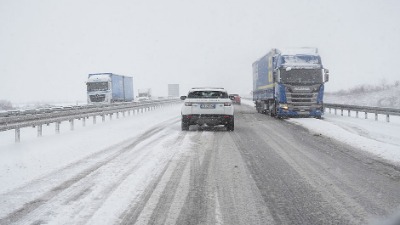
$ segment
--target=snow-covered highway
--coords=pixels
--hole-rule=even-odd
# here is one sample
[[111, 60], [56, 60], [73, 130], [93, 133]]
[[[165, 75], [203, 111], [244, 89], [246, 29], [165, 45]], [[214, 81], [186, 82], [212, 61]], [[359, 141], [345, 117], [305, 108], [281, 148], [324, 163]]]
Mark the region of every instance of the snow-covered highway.
[[[192, 127], [186, 132], [180, 130], [180, 104], [167, 107], [133, 116], [82, 127], [56, 135], [50, 126], [43, 137], [35, 138], [35, 129], [25, 130], [26, 136], [21, 143], [14, 144], [11, 132], [0, 132], [0, 224], [364, 224], [385, 218], [399, 210], [400, 202], [400, 171], [395, 150], [400, 150], [400, 144], [396, 135], [388, 137], [377, 132], [365, 135], [366, 126], [357, 126], [357, 119], [328, 115], [325, 120], [307, 119], [278, 120], [255, 112], [254, 108], [246, 105], [235, 106], [235, 132], [227, 132], [223, 127], [215, 129]], [[369, 121], [377, 129], [400, 131], [398, 122], [388, 124]], [[374, 141], [386, 141], [380, 146], [356, 147], [361, 141], [356, 136]], [[390, 162], [379, 149], [387, 145], [393, 156]], [[337, 133], [345, 136], [356, 135], [342, 143]], [[328, 127], [328, 131], [324, 133], [324, 127]]]

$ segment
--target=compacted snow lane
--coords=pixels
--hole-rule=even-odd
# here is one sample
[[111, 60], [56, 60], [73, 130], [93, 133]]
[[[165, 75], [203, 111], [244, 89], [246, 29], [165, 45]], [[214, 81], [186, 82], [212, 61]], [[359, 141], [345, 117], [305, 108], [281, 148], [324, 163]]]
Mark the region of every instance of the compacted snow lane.
[[199, 129], [193, 126], [187, 134], [190, 148], [183, 157], [169, 164], [165, 173], [146, 189], [146, 194], [141, 197], [143, 203], [125, 211], [121, 224], [363, 224], [375, 221], [379, 221], [395, 212], [400, 204], [400, 194], [398, 190], [400, 183], [400, 173], [398, 168], [350, 146], [311, 132], [299, 126], [284, 120], [279, 120], [255, 113], [253, 109], [247, 106], [237, 106], [236, 111], [236, 125], [235, 132], [226, 132], [224, 128], [210, 129]]

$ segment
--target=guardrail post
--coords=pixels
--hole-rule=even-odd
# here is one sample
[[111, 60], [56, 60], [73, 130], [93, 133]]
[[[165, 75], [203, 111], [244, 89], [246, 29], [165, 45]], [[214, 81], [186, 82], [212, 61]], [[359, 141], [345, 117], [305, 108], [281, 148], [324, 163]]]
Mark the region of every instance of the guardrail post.
[[60, 122], [56, 122], [55, 125], [55, 130], [56, 134], [59, 134], [60, 132]]
[[348, 117], [352, 116], [351, 115], [350, 110], [348, 110]]
[[331, 108], [329, 108], [329, 112], [331, 115]]
[[103, 114], [102, 117], [102, 122], [105, 122], [105, 114]]
[[116, 117], [118, 120], [119, 116], [119, 112], [116, 112]]
[[15, 142], [18, 143], [20, 142], [20, 128], [16, 128], [15, 131]]
[[111, 122], [112, 118], [113, 113], [111, 113], [109, 115], [110, 120]]
[[73, 131], [74, 129], [74, 119], [71, 119], [70, 122], [70, 130]]
[[335, 115], [337, 115], [337, 109], [335, 107], [334, 112], [335, 110]]
[[368, 119], [368, 115], [366, 111], [365, 114], [365, 119]]
[[341, 109], [341, 116], [343, 116], [343, 109]]
[[37, 125], [37, 137], [41, 137], [42, 135], [42, 125]]
[[93, 119], [93, 124], [96, 124], [96, 116], [94, 114]]
[[359, 111], [356, 111], [356, 118], [359, 118]]
[[389, 122], [389, 114], [387, 114], [386, 117], [386, 122]]
[[128, 111], [128, 116], [132, 115], [131, 114], [131, 111], [129, 109]]
[[123, 117], [125, 117], [125, 111], [122, 112]]
[[86, 125], [86, 118], [84, 116], [82, 119], [82, 126], [85, 127]]
[[375, 113], [375, 121], [378, 121], [378, 113]]

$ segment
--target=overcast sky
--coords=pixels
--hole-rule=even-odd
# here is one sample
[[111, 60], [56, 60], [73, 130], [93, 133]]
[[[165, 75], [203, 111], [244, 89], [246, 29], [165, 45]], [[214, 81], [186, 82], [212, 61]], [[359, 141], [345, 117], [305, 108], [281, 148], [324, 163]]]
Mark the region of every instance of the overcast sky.
[[250, 93], [252, 86], [252, 63], [273, 48], [296, 47], [318, 47], [324, 66], [330, 70], [330, 80], [326, 85], [326, 91], [333, 91], [350, 88], [362, 84], [380, 84], [384, 78], [388, 84], [400, 79], [398, 66], [400, 61], [400, 0], [286, 0], [274, 1], [260, 0], [256, 1], [180, 0], [137, 0], [92, 0], [88, 1], [80, 0], [0, 0], [0, 98], [15, 102], [42, 101], [86, 101], [86, 80], [89, 73], [109, 72], [133, 76], [135, 93], [138, 89], [151, 88], [154, 95], [167, 96], [167, 83], [180, 83], [181, 95], [186, 94], [189, 88], [195, 86], [223, 86], [231, 93]]

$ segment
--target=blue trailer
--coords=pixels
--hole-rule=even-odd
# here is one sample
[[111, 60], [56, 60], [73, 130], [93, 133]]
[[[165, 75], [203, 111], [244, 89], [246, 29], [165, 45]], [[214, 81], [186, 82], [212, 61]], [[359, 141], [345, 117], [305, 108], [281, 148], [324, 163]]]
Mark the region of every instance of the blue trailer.
[[253, 63], [253, 98], [258, 112], [268, 114], [274, 117], [282, 118], [291, 117], [309, 117], [322, 118], [323, 110], [324, 83], [329, 80], [329, 71], [323, 67], [320, 57], [316, 48], [301, 48], [299, 49], [290, 49], [284, 50], [272, 49], [265, 55]]
[[125, 102], [130, 102], [134, 100], [133, 83], [133, 78], [128, 76], [119, 75], [111, 73], [98, 73], [94, 74], [88, 74], [87, 89], [87, 95], [88, 103], [102, 103]]

